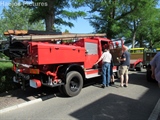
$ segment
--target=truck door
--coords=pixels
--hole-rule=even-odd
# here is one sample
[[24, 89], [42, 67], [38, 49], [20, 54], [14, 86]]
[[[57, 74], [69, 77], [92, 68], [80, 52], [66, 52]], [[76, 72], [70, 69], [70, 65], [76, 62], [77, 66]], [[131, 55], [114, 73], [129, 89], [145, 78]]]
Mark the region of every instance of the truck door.
[[94, 63], [96, 62], [99, 57], [98, 52], [98, 43], [96, 42], [85, 41], [85, 45], [86, 53], [84, 66], [85, 65], [84, 67], [87, 69], [89, 69], [93, 68]]

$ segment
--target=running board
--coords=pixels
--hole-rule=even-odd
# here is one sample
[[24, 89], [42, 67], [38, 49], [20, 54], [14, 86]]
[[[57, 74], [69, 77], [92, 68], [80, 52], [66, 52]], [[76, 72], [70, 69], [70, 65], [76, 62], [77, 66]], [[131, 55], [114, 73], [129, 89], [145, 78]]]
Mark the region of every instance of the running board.
[[94, 74], [86, 75], [87, 80], [88, 79], [96, 77], [100, 77], [101, 75], [96, 73]]
[[86, 79], [88, 79], [101, 76], [101, 72], [99, 72], [99, 69], [90, 69], [85, 71]]
[[[91, 70], [86, 70], [86, 78], [88, 79], [96, 77], [99, 77], [103, 74], [97, 70], [99, 69], [89, 69]], [[114, 73], [116, 73], [118, 71], [114, 69], [113, 72]]]

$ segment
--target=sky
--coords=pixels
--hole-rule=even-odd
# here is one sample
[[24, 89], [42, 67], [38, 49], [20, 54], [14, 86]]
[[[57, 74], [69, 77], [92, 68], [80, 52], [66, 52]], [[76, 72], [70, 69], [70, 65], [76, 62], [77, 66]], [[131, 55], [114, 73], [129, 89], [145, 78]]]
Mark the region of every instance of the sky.
[[62, 26], [62, 31], [65, 31], [65, 29], [69, 30], [69, 32], [74, 33], [90, 33], [94, 32], [94, 30], [92, 26], [90, 26], [88, 20], [86, 20], [82, 18], [79, 18], [71, 23], [75, 24], [73, 25], [75, 26], [71, 28], [64, 26]]
[[[60, 26], [60, 27], [63, 33], [66, 29], [70, 32], [73, 33], [89, 33], [94, 32], [94, 30], [92, 26], [90, 26], [89, 21], [85, 19], [81, 18], [76, 19], [78, 20], [74, 20], [70, 21], [74, 24], [74, 27], [70, 28], [66, 26]], [[11, 0], [0, 0], [0, 14], [1, 14], [4, 7], [7, 7]], [[20, 0], [18, 1], [22, 1], [24, 0]], [[33, 0], [29, 0], [27, 1], [31, 1]]]

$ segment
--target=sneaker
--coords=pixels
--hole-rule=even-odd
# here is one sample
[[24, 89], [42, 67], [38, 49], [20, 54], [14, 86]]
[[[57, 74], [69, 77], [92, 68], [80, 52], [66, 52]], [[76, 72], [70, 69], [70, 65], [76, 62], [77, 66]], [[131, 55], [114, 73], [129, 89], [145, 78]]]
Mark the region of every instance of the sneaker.
[[110, 82], [109, 85], [110, 86], [114, 85], [114, 82]]
[[107, 86], [103, 85], [102, 84], [101, 88], [105, 88]]
[[120, 87], [123, 87], [125, 85], [120, 85]]
[[125, 87], [129, 86], [125, 84], [124, 87]]

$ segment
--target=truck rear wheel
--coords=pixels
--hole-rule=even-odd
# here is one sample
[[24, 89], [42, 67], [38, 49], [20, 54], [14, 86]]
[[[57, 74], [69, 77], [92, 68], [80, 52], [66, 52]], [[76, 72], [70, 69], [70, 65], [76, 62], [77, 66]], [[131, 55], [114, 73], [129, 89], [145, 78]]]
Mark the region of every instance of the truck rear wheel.
[[143, 67], [142, 63], [139, 63], [136, 67], [136, 71], [142, 71], [142, 67]]
[[69, 97], [75, 96], [79, 94], [83, 86], [83, 79], [80, 73], [79, 73], [75, 71], [72, 71], [68, 73], [66, 79], [66, 84], [64, 86], [64, 90], [67, 96], [71, 96]]

